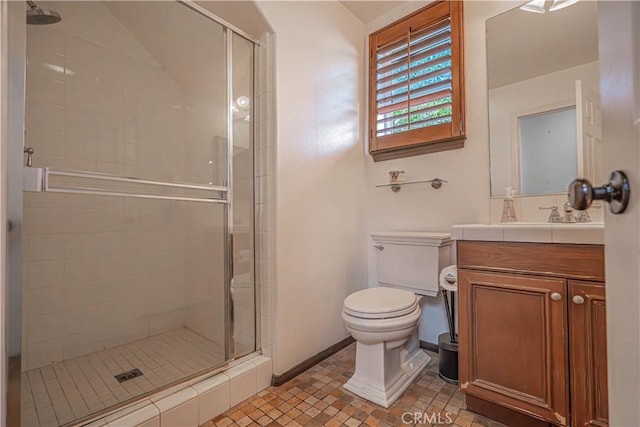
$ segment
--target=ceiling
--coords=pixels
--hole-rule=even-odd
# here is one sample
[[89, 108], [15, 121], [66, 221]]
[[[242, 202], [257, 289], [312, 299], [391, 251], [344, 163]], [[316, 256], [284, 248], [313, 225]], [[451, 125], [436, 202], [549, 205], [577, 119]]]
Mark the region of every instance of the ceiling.
[[517, 8], [490, 19], [486, 22], [487, 36], [488, 82], [490, 89], [512, 83], [598, 60], [597, 9], [597, 3], [593, 1], [581, 1], [572, 6], [559, 10], [542, 14], [523, 11]]
[[340, 2], [358, 18], [364, 23], [367, 24], [382, 16], [388, 12], [396, 8], [404, 5], [410, 2], [405, 0], [381, 1], [359, 0], [340, 0]]

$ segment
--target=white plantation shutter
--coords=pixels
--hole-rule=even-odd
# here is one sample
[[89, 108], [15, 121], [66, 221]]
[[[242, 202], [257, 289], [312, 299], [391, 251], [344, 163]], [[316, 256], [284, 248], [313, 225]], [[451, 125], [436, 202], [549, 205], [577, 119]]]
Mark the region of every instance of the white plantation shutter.
[[376, 152], [465, 138], [463, 133], [462, 94], [461, 2], [440, 1], [370, 36], [370, 113], [369, 117], [370, 135], [370, 150], [375, 158]]

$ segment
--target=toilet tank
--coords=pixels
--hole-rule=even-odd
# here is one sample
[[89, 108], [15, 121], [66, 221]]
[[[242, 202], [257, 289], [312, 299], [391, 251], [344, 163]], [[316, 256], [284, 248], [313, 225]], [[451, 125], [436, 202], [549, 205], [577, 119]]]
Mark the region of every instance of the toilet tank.
[[450, 250], [453, 242], [449, 233], [427, 232], [382, 232], [371, 234], [377, 259], [377, 280], [379, 285], [408, 290], [420, 295], [431, 296], [436, 296], [439, 288], [438, 284], [440, 270], [450, 264]]

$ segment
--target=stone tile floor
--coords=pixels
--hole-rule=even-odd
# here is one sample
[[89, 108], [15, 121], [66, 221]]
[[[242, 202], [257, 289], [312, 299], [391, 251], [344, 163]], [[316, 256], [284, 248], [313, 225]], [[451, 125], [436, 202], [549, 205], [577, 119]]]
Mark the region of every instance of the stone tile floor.
[[411, 386], [392, 406], [387, 409], [367, 401], [345, 390], [342, 386], [353, 373], [355, 362], [355, 343], [344, 349], [279, 387], [270, 387], [251, 398], [242, 402], [205, 424], [204, 427], [221, 426], [346, 426], [350, 427], [403, 426], [409, 425], [426, 426], [442, 425], [499, 427], [504, 425], [466, 410], [464, 394], [458, 391], [456, 385], [445, 383], [437, 375], [438, 355], [431, 353], [432, 361]]

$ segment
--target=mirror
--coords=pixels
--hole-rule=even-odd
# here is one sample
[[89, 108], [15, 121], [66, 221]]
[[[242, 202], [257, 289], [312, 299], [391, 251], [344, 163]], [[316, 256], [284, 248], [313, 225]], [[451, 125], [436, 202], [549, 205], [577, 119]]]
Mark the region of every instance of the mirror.
[[545, 2], [544, 14], [515, 8], [486, 21], [491, 175], [491, 197], [504, 197], [506, 187], [513, 187], [519, 195], [566, 194], [569, 183], [576, 177], [585, 177], [598, 186], [603, 181], [599, 93], [599, 75], [596, 2], [583, 0], [561, 9], [552, 10], [554, 1]]

